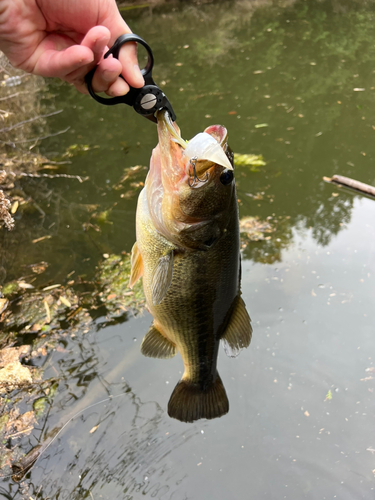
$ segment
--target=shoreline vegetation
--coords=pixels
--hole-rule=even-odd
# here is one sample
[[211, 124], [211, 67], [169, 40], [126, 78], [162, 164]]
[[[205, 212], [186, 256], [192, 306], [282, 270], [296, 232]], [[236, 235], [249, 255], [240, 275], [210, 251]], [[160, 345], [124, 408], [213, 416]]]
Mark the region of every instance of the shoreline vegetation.
[[[63, 349], [64, 338], [87, 332], [97, 317], [105, 317], [100, 326], [126, 321], [128, 314], [137, 314], [143, 310], [144, 302], [140, 285], [129, 292], [130, 256], [125, 253], [121, 255], [104, 255], [93, 278], [89, 280], [67, 276], [64, 284], [44, 283], [37, 280], [48, 269], [48, 263], [43, 261], [19, 270], [20, 277], [7, 282], [7, 271], [3, 266], [13, 249], [22, 246], [25, 224], [23, 214], [30, 211], [43, 213], [38, 203], [38, 191], [44, 191], [43, 178], [64, 177], [82, 182], [87, 179], [56, 172], [60, 165], [70, 161], [54, 161], [39, 153], [38, 146], [43, 139], [64, 133], [67, 129], [56, 132], [49, 132], [48, 118], [62, 111], [54, 109], [52, 99], [43, 99], [49, 90], [43, 78], [27, 74], [12, 67], [4, 55], [0, 55], [0, 248], [0, 477], [10, 476], [11, 467], [25, 454], [21, 449], [22, 439], [29, 436], [40, 419], [47, 414], [58, 386], [59, 376], [43, 380], [43, 371], [49, 363], [51, 352]], [[34, 186], [35, 196], [23, 191], [21, 180], [26, 178], [39, 182]], [[32, 243], [36, 244], [49, 237], [35, 233]], [[73, 144], [71, 153], [65, 155], [71, 157], [77, 147]]]

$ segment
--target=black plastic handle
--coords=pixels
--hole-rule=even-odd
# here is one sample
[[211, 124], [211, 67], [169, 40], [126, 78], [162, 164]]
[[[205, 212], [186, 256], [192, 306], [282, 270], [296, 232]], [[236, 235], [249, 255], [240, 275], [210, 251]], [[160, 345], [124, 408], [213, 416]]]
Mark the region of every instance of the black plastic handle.
[[104, 56], [105, 59], [111, 54], [118, 59], [120, 50], [122, 46], [126, 43], [131, 42], [135, 42], [139, 43], [146, 48], [148, 56], [148, 60], [145, 67], [141, 71], [142, 75], [145, 80], [152, 77], [152, 71], [154, 63], [154, 59], [152, 51], [150, 47], [142, 38], [135, 34], [124, 34], [117, 39], [114, 44], [107, 52]]
[[146, 65], [141, 71], [145, 84], [143, 87], [139, 88], [130, 87], [129, 91], [126, 95], [106, 98], [100, 96], [95, 93], [92, 87], [92, 80], [97, 67], [95, 67], [86, 75], [85, 80], [90, 95], [98, 102], [105, 105], [113, 105], [123, 103], [134, 107], [135, 111], [153, 122], [157, 123], [156, 112], [161, 109], [167, 109], [173, 121], [176, 121], [176, 116], [170, 103], [164, 93], [155, 83], [152, 77], [152, 71], [154, 63], [153, 53], [150, 47], [142, 38], [135, 34], [124, 34], [117, 39], [112, 47], [108, 50], [104, 56], [105, 59], [111, 54], [118, 59], [120, 50], [125, 43], [132, 42], [137, 42], [144, 46], [147, 50], [148, 58]]
[[[135, 34], [124, 34], [117, 39], [112, 47], [108, 50], [104, 56], [105, 59], [111, 54], [118, 60], [120, 49], [125, 43], [132, 42], [138, 42], [146, 48], [148, 56], [148, 60], [146, 66], [141, 71], [145, 81], [145, 85], [156, 85], [152, 78], [152, 71], [154, 63], [154, 59], [152, 51], [150, 47], [142, 38]], [[120, 103], [124, 103], [133, 106], [140, 89], [134, 88], [130, 86], [130, 90], [126, 95], [109, 98], [105, 98], [100, 96], [95, 93], [92, 87], [92, 80], [97, 67], [95, 67], [85, 76], [85, 81], [90, 95], [98, 102], [105, 105], [114, 105]], [[119, 76], [123, 79], [122, 75]]]

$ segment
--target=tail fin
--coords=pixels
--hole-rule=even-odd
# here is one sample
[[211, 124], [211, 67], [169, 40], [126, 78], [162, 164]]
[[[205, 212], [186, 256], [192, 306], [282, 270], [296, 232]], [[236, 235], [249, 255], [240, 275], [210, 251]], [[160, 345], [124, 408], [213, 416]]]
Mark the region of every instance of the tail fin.
[[169, 416], [183, 422], [192, 422], [202, 418], [211, 419], [220, 417], [229, 411], [229, 404], [225, 389], [220, 377], [217, 373], [216, 379], [207, 389], [203, 390], [198, 386], [186, 380], [181, 380], [176, 386], [172, 394], [168, 404], [168, 412]]

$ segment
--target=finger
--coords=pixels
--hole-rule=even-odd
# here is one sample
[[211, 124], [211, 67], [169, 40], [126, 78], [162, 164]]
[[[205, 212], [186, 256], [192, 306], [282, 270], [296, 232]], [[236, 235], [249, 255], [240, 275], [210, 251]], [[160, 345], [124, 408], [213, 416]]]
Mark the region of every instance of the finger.
[[87, 32], [81, 43], [81, 45], [89, 48], [94, 54], [94, 61], [93, 66], [98, 63], [101, 59], [109, 44], [111, 36], [109, 29], [103, 26], [95, 26]]
[[127, 94], [129, 90], [129, 85], [121, 78], [117, 78], [117, 79], [109, 88], [106, 93], [110, 96], [119, 96]]
[[118, 78], [121, 73], [122, 69], [121, 63], [117, 59], [110, 56], [107, 58], [102, 60], [97, 67], [94, 74], [92, 81], [92, 87], [95, 92], [102, 92], [107, 91]]
[[137, 88], [143, 87], [145, 83], [138, 64], [136, 43], [125, 43], [121, 49], [119, 55], [119, 60], [123, 68], [121, 73], [124, 78], [129, 84], [131, 86]]
[[[105, 75], [106, 71], [105, 70], [104, 75], [103, 80], [97, 79], [95, 85], [93, 82], [92, 87], [95, 92], [106, 92], [106, 94], [112, 97], [126, 95], [129, 91], [129, 86], [124, 79], [118, 77], [119, 71]], [[66, 80], [73, 84], [79, 92], [86, 94], [88, 93], [87, 87], [85, 83], [79, 78], [75, 80], [73, 75], [69, 75]], [[119, 61], [114, 58], [114, 62], [116, 62], [120, 65]], [[112, 81], [105, 82], [105, 77]], [[97, 69], [94, 76], [93, 81], [96, 76], [96, 74], [99, 70]]]
[[[139, 68], [137, 58], [136, 47], [136, 43], [127, 44], [120, 50], [119, 60], [112, 57], [105, 59], [101, 59], [102, 55], [107, 48], [106, 44], [109, 43], [110, 32], [105, 26], [97, 26], [88, 31], [80, 46], [84, 46], [92, 50], [94, 54], [94, 61], [87, 67], [82, 67], [73, 72], [65, 79], [76, 86], [82, 93], [83, 89], [82, 85], [85, 76], [90, 69], [100, 60], [94, 75], [92, 83], [92, 87], [95, 92], [99, 92], [106, 91], [108, 95], [115, 96], [123, 95], [129, 91], [129, 86], [133, 86], [138, 88], [144, 86], [144, 80]], [[121, 78], [117, 78], [121, 73], [129, 85], [125, 84]]]
[[[95, 92], [100, 92], [105, 91], [108, 95], [115, 96], [123, 95], [129, 91], [129, 86], [138, 88], [144, 86], [144, 80], [139, 68], [136, 53], [136, 43], [129, 43], [122, 47], [118, 60], [112, 56], [101, 60], [96, 69], [92, 82], [92, 87]], [[77, 84], [80, 77], [85, 78], [78, 69], [74, 74], [70, 75], [68, 81]], [[125, 83], [123, 79], [117, 77], [122, 74], [129, 85]]]
[[[86, 74], [93, 68], [102, 57], [103, 53], [108, 49], [107, 45], [110, 39], [110, 33], [108, 29], [102, 26], [97, 26], [89, 30], [81, 42], [80, 47], [91, 51], [93, 55], [92, 61], [88, 64], [82, 65], [65, 75], [64, 79], [70, 83], [74, 84], [78, 88], [82, 88]], [[118, 62], [109, 65], [109, 67], [104, 67], [105, 76], [101, 78], [95, 77], [95, 82], [97, 85], [93, 85], [94, 91], [99, 91], [106, 90], [114, 82], [121, 70], [121, 64]], [[111, 73], [117, 73], [116, 75], [112, 74], [109, 77], [107, 74], [108, 70]], [[105, 83], [105, 79], [110, 81]]]
[[[137, 57], [136, 43], [126, 43], [121, 50], [119, 55], [119, 59], [123, 67], [122, 74], [131, 87], [141, 88], [144, 84], [144, 80], [139, 68]], [[105, 16], [102, 17], [101, 24], [108, 28], [111, 34], [110, 47], [114, 44], [117, 38], [122, 35], [132, 33], [130, 29], [122, 17], [117, 7], [113, 9], [114, 3], [108, 3], [108, 9]], [[118, 88], [123, 85], [118, 84]]]
[[87, 47], [76, 45], [74, 45], [64, 50], [60, 51], [50, 49], [50, 50], [41, 51], [40, 55], [34, 67], [33, 73], [46, 77], [57, 77], [65, 80], [67, 75], [81, 68], [90, 68], [94, 60], [94, 53]]
[[[122, 69], [121, 64], [117, 59], [110, 57], [106, 59], [103, 59], [99, 65], [96, 68], [91, 84], [92, 88], [94, 92], [106, 92], [117, 79]], [[82, 86], [84, 86], [84, 76], [88, 72], [86, 66], [84, 71], [82, 74], [82, 67], [76, 70], [66, 76], [65, 80], [75, 85], [82, 93]], [[87, 94], [87, 91], [83, 92]], [[126, 88], [128, 91], [128, 86]]]

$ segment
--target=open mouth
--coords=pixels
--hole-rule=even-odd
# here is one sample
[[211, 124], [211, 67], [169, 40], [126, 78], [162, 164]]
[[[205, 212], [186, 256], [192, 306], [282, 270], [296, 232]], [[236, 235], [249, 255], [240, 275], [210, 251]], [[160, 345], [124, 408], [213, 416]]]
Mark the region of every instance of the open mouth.
[[195, 180], [202, 180], [209, 169], [216, 165], [220, 165], [229, 170], [234, 170], [222, 146], [214, 135], [204, 132], [198, 134], [188, 142], [182, 139], [181, 135], [177, 131], [174, 126], [169, 114], [166, 110], [161, 110], [157, 116], [158, 122], [161, 121], [164, 131], [168, 131], [172, 141], [180, 145], [183, 150], [183, 156], [185, 160], [187, 172], [191, 179], [192, 175]]

